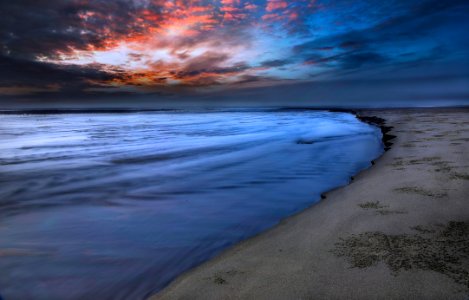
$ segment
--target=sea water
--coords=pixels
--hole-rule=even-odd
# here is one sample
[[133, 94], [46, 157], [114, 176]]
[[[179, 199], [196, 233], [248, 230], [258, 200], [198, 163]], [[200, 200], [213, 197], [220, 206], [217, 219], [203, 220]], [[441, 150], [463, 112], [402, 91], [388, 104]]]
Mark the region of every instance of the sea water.
[[320, 193], [348, 183], [352, 175], [370, 166], [370, 162], [383, 152], [380, 129], [361, 122], [353, 114], [321, 111], [294, 111], [178, 111], [115, 113], [45, 114], [18, 114], [0, 115], [0, 292], [5, 299], [141, 299], [161, 289], [178, 275], [215, 255], [225, 248], [271, 227], [284, 218], [300, 211], [320, 200]]

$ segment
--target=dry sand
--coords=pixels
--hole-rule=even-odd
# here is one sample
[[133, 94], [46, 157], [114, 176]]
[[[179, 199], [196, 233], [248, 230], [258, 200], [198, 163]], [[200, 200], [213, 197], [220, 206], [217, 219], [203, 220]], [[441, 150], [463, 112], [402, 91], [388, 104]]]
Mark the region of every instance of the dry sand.
[[229, 249], [217, 257], [182, 275], [164, 290], [150, 299], [158, 299], [469, 299], [469, 110], [457, 109], [396, 110], [364, 111], [359, 114], [382, 117], [393, 129], [390, 133], [397, 136], [391, 149], [378, 159], [373, 167], [357, 175], [351, 184], [327, 193], [324, 200], [301, 213], [287, 219], [274, 228]]

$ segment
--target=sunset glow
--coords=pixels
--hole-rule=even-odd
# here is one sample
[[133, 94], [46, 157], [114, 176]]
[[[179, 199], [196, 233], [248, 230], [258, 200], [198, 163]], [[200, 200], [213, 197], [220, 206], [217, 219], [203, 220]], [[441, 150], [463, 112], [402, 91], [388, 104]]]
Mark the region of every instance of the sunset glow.
[[[219, 2], [189, 1], [135, 1], [130, 22], [124, 34], [117, 34], [109, 28], [97, 28], [97, 23], [113, 21], [112, 16], [104, 15], [98, 11], [88, 10], [77, 12], [77, 17], [80, 21], [84, 36], [97, 30], [104, 32], [105, 38], [98, 45], [88, 44], [81, 48], [70, 46], [46, 55], [37, 56], [36, 59], [41, 62], [65, 65], [94, 66], [109, 73], [119, 75], [115, 78], [99, 83], [114, 85], [158, 86], [174, 84], [197, 86], [210, 86], [225, 83], [235, 83], [243, 80], [243, 76], [257, 76], [264, 74], [279, 79], [289, 77], [278, 70], [280, 66], [262, 66], [262, 61], [270, 58], [275, 59], [289, 53], [276, 48], [279, 53], [274, 54], [266, 47], [269, 42], [277, 45], [291, 33], [288, 24], [299, 17], [299, 8], [313, 12], [315, 8], [314, 2], [296, 2], [289, 5], [284, 1], [268, 1], [262, 5], [246, 1], [237, 1], [223, 0]], [[297, 62], [297, 67], [303, 63]]]
[[[314, 90], [331, 81], [361, 80], [368, 77], [386, 80], [402, 76], [403, 69], [412, 68], [412, 77], [441, 76], [442, 69], [456, 77], [465, 73], [461, 58], [468, 57], [463, 38], [467, 24], [463, 11], [467, 8], [463, 1], [439, 2], [432, 0], [403, 2], [307, 0], [288, 1], [282, 0], [136, 0], [129, 1], [77, 0], [65, 1], [53, 0], [42, 3], [31, 2], [29, 10], [13, 1], [3, 5], [2, 29], [0, 33], [3, 72], [0, 84], [0, 96], [23, 95], [27, 97], [57, 97], [61, 94], [76, 98], [115, 95], [145, 94], [171, 97], [184, 93], [183, 98], [216, 91], [217, 98], [234, 95], [227, 91], [260, 88], [259, 93], [268, 98], [269, 88], [298, 84], [305, 87], [305, 92], [298, 91], [297, 97], [321, 99], [330, 98], [328, 93], [318, 96], [326, 87]], [[339, 98], [335, 94], [343, 89], [333, 88], [335, 98]], [[287, 87], [281, 93], [290, 93], [291, 89]], [[453, 35], [442, 34], [449, 30]], [[445, 67], [433, 67], [436, 63]]]

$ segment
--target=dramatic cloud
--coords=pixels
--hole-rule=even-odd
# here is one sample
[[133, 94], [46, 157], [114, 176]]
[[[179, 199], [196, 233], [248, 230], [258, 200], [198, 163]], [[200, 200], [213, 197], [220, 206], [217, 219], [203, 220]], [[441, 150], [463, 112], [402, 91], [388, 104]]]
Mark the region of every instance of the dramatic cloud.
[[[385, 74], [414, 74], [414, 78], [445, 76], [467, 80], [469, 71], [460, 71], [469, 65], [469, 43], [467, 39], [469, 5], [463, 0], [446, 1], [424, 0], [396, 1], [301, 0], [293, 1], [271, 0], [18, 0], [0, 2], [0, 101], [12, 104], [20, 98], [60, 99], [60, 97], [87, 99], [113, 95], [142, 97], [148, 95], [157, 102], [159, 97], [204, 99], [212, 97], [229, 99], [234, 91], [260, 89], [299, 84], [302, 88], [316, 86], [322, 82], [338, 82], [360, 80], [372, 75], [374, 79]], [[433, 65], [431, 74], [426, 70]], [[387, 81], [395, 86], [396, 82]]]

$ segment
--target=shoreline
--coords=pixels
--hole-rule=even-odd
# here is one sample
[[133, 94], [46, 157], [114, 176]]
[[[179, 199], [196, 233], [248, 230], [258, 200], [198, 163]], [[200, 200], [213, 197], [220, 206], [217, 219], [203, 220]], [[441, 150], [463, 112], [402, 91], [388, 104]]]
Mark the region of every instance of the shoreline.
[[315, 201], [309, 206], [300, 211], [281, 220], [275, 225], [248, 238], [240, 241], [223, 250], [213, 257], [195, 266], [184, 272], [168, 283], [165, 287], [154, 294], [151, 294], [149, 299], [151, 300], [165, 290], [181, 277], [204, 265], [212, 260], [216, 259], [220, 256], [223, 256], [226, 252], [239, 245], [275, 229], [289, 219], [294, 218], [299, 215], [312, 208], [320, 202], [327, 198], [327, 194], [340, 189], [352, 183], [356, 176], [373, 167], [376, 161], [380, 159], [386, 152], [391, 149], [393, 143], [390, 141], [397, 136], [390, 134], [393, 126], [387, 126], [385, 119], [374, 116], [362, 116], [359, 111], [343, 109], [328, 109], [324, 111], [333, 112], [348, 113], [353, 115], [360, 121], [378, 127], [381, 131], [382, 135], [381, 140], [383, 144], [383, 148], [384, 152], [377, 158], [370, 160], [370, 166], [359, 171], [350, 177], [350, 180], [347, 184], [338, 186], [320, 194], [320, 199]]
[[[392, 140], [397, 137], [396, 136], [391, 134], [390, 132], [392, 131], [393, 127], [386, 124], [386, 120], [385, 119], [374, 116], [363, 116], [361, 115], [357, 112], [352, 112], [355, 114], [356, 118], [365, 123], [374, 125], [380, 128], [382, 135], [382, 141], [384, 145], [384, 151], [386, 151], [390, 150], [393, 144]], [[373, 165], [373, 160], [372, 163]]]
[[[407, 225], [418, 220], [421, 224], [415, 225], [424, 233], [435, 232], [439, 234], [438, 228], [425, 229], [445, 219], [455, 219], [445, 223], [463, 227], [463, 234], [469, 219], [468, 206], [462, 199], [467, 189], [467, 166], [446, 166], [446, 171], [440, 173], [451, 177], [458, 187], [451, 192], [441, 193], [417, 186], [397, 187], [386, 193], [386, 188], [394, 186], [401, 178], [419, 181], [420, 171], [409, 170], [410, 176], [401, 176], [397, 173], [405, 171], [402, 160], [418, 160], [410, 144], [408, 131], [425, 132], [414, 128], [426, 123], [437, 126], [431, 130], [450, 131], [451, 127], [460, 126], [454, 139], [462, 139], [463, 143], [453, 143], [455, 148], [463, 149], [468, 140], [464, 122], [468, 109], [361, 110], [354, 112], [357, 119], [381, 127], [386, 152], [373, 162], [375, 166], [363, 170], [354, 176], [349, 184], [324, 193], [328, 200], [320, 201], [299, 213], [285, 219], [272, 228], [237, 244], [199, 266], [182, 274], [165, 288], [149, 299], [179, 299], [187, 297], [193, 299], [281, 299], [286, 297], [327, 299], [334, 298], [373, 298], [385, 296], [389, 298], [451, 296], [456, 300], [469, 291], [459, 282], [455, 282], [454, 278], [464, 276], [459, 274], [467, 269], [464, 261], [462, 270], [446, 273], [419, 267], [418, 263], [407, 257], [408, 261], [401, 263], [404, 267], [389, 265], [389, 255], [370, 262], [364, 253], [354, 245], [381, 238], [408, 238], [417, 235]], [[411, 209], [415, 209], [415, 203], [402, 201], [406, 196], [417, 201], [426, 201], [420, 198], [450, 198], [457, 204], [441, 213], [441, 203], [421, 209], [426, 213], [411, 217]], [[449, 163], [436, 156], [427, 155], [436, 143], [430, 137], [428, 141], [423, 140], [422, 150], [423, 160], [417, 164], [432, 168]], [[466, 158], [463, 151], [458, 150], [455, 159], [463, 163]], [[440, 119], [450, 123], [455, 118], [460, 123], [444, 124], [431, 119]], [[418, 287], [405, 289], [397, 288], [412, 283]], [[440, 212], [441, 216], [433, 220], [429, 217]], [[379, 177], [391, 177], [386, 173], [393, 174], [391, 181]], [[434, 138], [443, 138], [442, 134], [436, 134]], [[413, 152], [405, 157], [401, 152]], [[426, 248], [432, 249], [431, 238], [429, 244]], [[359, 277], [366, 282], [355, 282]], [[416, 122], [415, 118], [420, 118], [422, 122]], [[434, 186], [439, 187], [441, 182], [437, 182]]]
[[[246, 151], [240, 155], [231, 155], [231, 146], [227, 146], [227, 160], [214, 157], [216, 162], [203, 164], [203, 168], [214, 172], [201, 172], [196, 174], [203, 192], [196, 196], [199, 189], [190, 182], [187, 187], [167, 184], [168, 189], [186, 189], [187, 194], [171, 194], [175, 201], [189, 199], [196, 205], [184, 204], [184, 208], [175, 218], [167, 218], [164, 212], [166, 202], [154, 203], [140, 202], [135, 211], [124, 209], [129, 219], [139, 223], [119, 219], [123, 228], [135, 228], [135, 233], [145, 227], [153, 229], [152, 241], [147, 244], [138, 239], [140, 249], [144, 250], [141, 255], [133, 256], [137, 262], [156, 258], [148, 268], [135, 267], [135, 272], [124, 272], [113, 277], [109, 267], [99, 265], [95, 268], [110, 276], [109, 283], [103, 284], [98, 280], [96, 286], [81, 292], [98, 295], [126, 295], [142, 299], [151, 292], [164, 287], [179, 274], [207, 260], [232, 245], [275, 225], [283, 219], [310, 206], [312, 201], [320, 198], [320, 193], [337, 186], [348, 184], [351, 175], [370, 166], [370, 160], [381, 156], [383, 149], [379, 128], [365, 124], [349, 113], [309, 112], [257, 113], [245, 128], [250, 131], [254, 128], [258, 131], [263, 128], [261, 119], [271, 125], [252, 140], [256, 142], [238, 148]], [[109, 123], [113, 133], [122, 131], [113, 124], [119, 115], [104, 118], [104, 123], [74, 115], [53, 117], [54, 125], [47, 130], [38, 129], [36, 137], [49, 136], [48, 131], [70, 133], [73, 138], [76, 131], [87, 135], [89, 128], [95, 128], [99, 124], [104, 126], [100, 130], [105, 138]], [[44, 219], [54, 220], [60, 226], [80, 228], [85, 232], [90, 225], [80, 222], [81, 217], [70, 221], [62, 221], [60, 217], [71, 213], [82, 214], [87, 213], [87, 208], [61, 207], [56, 211], [32, 211], [31, 218], [37, 220], [38, 229]], [[141, 162], [163, 161], [179, 157], [186, 158], [178, 153], [199, 156], [198, 152], [188, 150], [164, 157], [155, 154], [150, 157], [130, 154], [127, 159], [111, 160], [115, 166], [104, 168], [105, 172], [126, 170], [126, 162], [133, 164]], [[124, 212], [99, 206], [100, 214], [106, 217], [101, 221], [97, 221], [93, 224], [101, 228], [113, 227], [115, 214]], [[87, 241], [89, 250], [97, 253], [107, 245], [88, 240], [86, 233], [74, 235], [72, 241], [76, 250], [81, 249], [79, 241]], [[80, 145], [77, 149], [74, 143], [64, 143], [60, 149], [69, 153], [72, 158], [84, 147], [95, 153], [95, 147], [88, 147], [89, 142]], [[42, 237], [41, 243], [55, 241], [55, 236], [49, 236], [49, 230], [27, 229]], [[18, 172], [16, 181], [12, 181], [12, 187], [18, 182], [28, 182], [36, 180], [29, 172]], [[230, 134], [231, 114], [215, 114], [214, 120], [227, 118], [226, 130], [215, 136]], [[13, 128], [21, 128], [28, 117], [8, 118]], [[135, 128], [136, 137], [142, 131], [133, 124], [141, 124], [140, 118], [131, 118], [124, 128]], [[78, 171], [68, 181], [85, 175], [92, 185], [96, 178], [87, 171]], [[37, 277], [24, 281], [34, 289], [34, 293], [41, 293], [41, 288], [34, 288], [41, 280]], [[125, 181], [129, 195], [141, 185], [133, 180]], [[12, 203], [6, 209], [6, 213], [23, 212], [20, 204]], [[64, 261], [80, 262], [81, 257], [70, 257], [66, 251], [58, 257]], [[11, 230], [24, 228], [14, 215], [10, 221]], [[11, 170], [16, 171], [14, 162], [23, 163], [23, 155], [19, 155], [6, 162], [12, 165]], [[115, 251], [114, 258], [135, 251], [130, 244], [128, 249]], [[64, 297], [67, 292], [58, 287], [51, 292], [51, 296]], [[144, 148], [151, 146], [152, 152], [158, 152], [157, 146], [145, 137]], [[198, 134], [211, 125], [210, 121], [192, 129]], [[97, 265], [84, 259], [81, 268], [89, 270]], [[179, 220], [189, 220], [193, 218], [200, 218], [188, 224], [195, 226], [178, 226]], [[36, 199], [48, 201], [52, 206], [57, 204], [45, 193]], [[32, 199], [35, 195], [18, 193], [16, 200]], [[229, 190], [243, 193], [248, 201], [241, 201]], [[115, 270], [128, 271], [119, 266], [128, 261], [116, 259]], [[127, 235], [115, 234], [113, 238], [116, 242], [128, 239]], [[27, 265], [19, 264], [11, 266], [12, 271], [27, 269]], [[139, 213], [140, 203], [146, 210], [151, 208], [151, 216]], [[226, 197], [217, 207], [213, 201], [205, 201], [209, 198], [215, 199]], [[239, 113], [239, 117], [246, 120], [251, 119], [252, 113]], [[199, 151], [205, 156], [212, 157], [208, 147]], [[303, 138], [310, 145], [303, 146], [294, 144]], [[110, 282], [126, 282], [116, 290]], [[138, 171], [152, 173], [143, 165], [138, 165]], [[11, 297], [21, 297], [21, 291], [12, 290]], [[106, 189], [98, 189], [94, 192], [107, 197]], [[212, 231], [206, 224], [222, 224]], [[106, 187], [113, 188], [115, 183], [112, 179], [107, 182]], [[156, 120], [154, 129], [167, 123]], [[316, 127], [318, 121], [324, 125], [325, 132]], [[124, 150], [133, 142], [118, 144]], [[52, 271], [49, 276], [53, 278], [62, 276]], [[235, 168], [229, 167], [245, 163], [247, 167]], [[14, 280], [6, 280], [7, 286], [14, 286]], [[179, 234], [188, 235], [181, 244]], [[269, 142], [264, 149], [258, 140]], [[234, 124], [236, 134], [244, 132]], [[112, 142], [107, 152], [114, 153]], [[149, 120], [162, 119], [154, 114]], [[286, 152], [291, 153], [287, 160], [282, 154]], [[186, 119], [181, 113], [175, 120]], [[71, 119], [77, 118], [77, 122], [63, 122]], [[293, 192], [298, 194], [286, 202]], [[155, 228], [168, 229], [169, 234]], [[230, 174], [224, 183], [223, 174]], [[60, 196], [60, 203], [69, 198]], [[30, 148], [27, 143], [23, 146], [28, 152]], [[64, 272], [74, 274], [73, 268]], [[151, 190], [146, 196], [153, 199]], [[207, 118], [199, 115], [195, 120]], [[92, 141], [99, 147], [103, 143]], [[207, 143], [212, 144], [208, 133]], [[148, 127], [144, 125], [144, 131], [149, 132]], [[46, 155], [53, 160], [55, 155]], [[143, 216], [150, 221], [141, 221]], [[32, 125], [38, 121], [33, 117]], [[96, 237], [102, 233], [97, 229]], [[12, 133], [22, 132], [15, 129]], [[117, 155], [110, 155], [108, 160]], [[153, 247], [162, 243], [166, 245]], [[189, 118], [188, 123], [194, 124]], [[48, 154], [48, 148], [43, 152]], [[189, 196], [191, 190], [195, 193]]]

